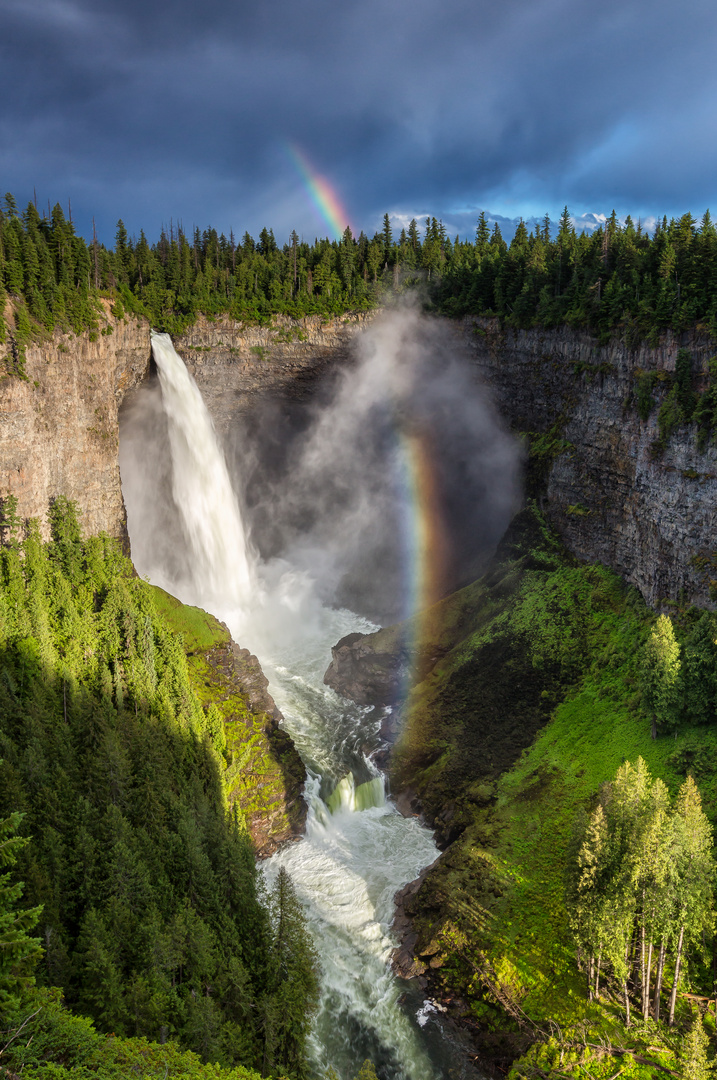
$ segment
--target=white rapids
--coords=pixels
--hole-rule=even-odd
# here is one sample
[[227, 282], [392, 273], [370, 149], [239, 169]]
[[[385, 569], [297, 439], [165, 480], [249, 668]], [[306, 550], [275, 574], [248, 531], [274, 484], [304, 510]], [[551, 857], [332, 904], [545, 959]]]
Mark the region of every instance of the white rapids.
[[[439, 855], [431, 833], [414, 818], [403, 818], [385, 793], [383, 777], [369, 758], [377, 744], [380, 719], [373, 710], [352, 705], [322, 684], [332, 644], [349, 632], [376, 628], [353, 612], [324, 608], [314, 599], [310, 580], [278, 560], [265, 567], [252, 554], [227, 466], [202, 396], [166, 334], [152, 333], [152, 347], [159, 374], [172, 459], [172, 489], [192, 567], [190, 578], [176, 579], [156, 565], [156, 553], [132, 548], [137, 569], [186, 602], [202, 606], [227, 623], [235, 639], [258, 654], [274, 696], [307, 769], [306, 796], [309, 808], [305, 838], [284, 847], [263, 866], [270, 881], [282, 865], [289, 871], [305, 910], [321, 962], [321, 1000], [310, 1043], [311, 1065], [316, 1078], [333, 1066], [341, 1080], [351, 1080], [366, 1057], [374, 1061], [380, 1080], [436, 1080], [474, 1075], [443, 1034], [422, 994], [395, 979], [388, 964], [395, 941], [391, 932], [395, 893]], [[134, 496], [123, 474], [130, 530], [147, 492]]]

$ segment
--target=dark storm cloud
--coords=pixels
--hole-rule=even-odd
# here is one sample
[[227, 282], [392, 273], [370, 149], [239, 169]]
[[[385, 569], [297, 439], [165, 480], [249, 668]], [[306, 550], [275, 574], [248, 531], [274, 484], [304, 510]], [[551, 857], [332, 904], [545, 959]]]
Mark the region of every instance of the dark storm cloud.
[[71, 202], [85, 231], [94, 212], [107, 239], [121, 214], [132, 231], [145, 227], [151, 235], [172, 216], [190, 224], [255, 231], [267, 222], [282, 236], [294, 226], [310, 236], [326, 230], [311, 212], [283, 145], [291, 139], [336, 186], [357, 226], [373, 229], [383, 210], [454, 215], [482, 205], [509, 216], [559, 209], [565, 201], [581, 210], [657, 213], [700, 209], [711, 203], [717, 151], [714, 129], [715, 76], [713, 66], [717, 10], [701, 0], [679, 9], [672, 0], [589, 3], [577, 0], [510, 0], [500, 5], [484, 0], [366, 0], [335, 5], [334, 0], [176, 1], [170, 4], [139, 0], [0, 0], [0, 139], [3, 186], [26, 200], [36, 186], [40, 198]]

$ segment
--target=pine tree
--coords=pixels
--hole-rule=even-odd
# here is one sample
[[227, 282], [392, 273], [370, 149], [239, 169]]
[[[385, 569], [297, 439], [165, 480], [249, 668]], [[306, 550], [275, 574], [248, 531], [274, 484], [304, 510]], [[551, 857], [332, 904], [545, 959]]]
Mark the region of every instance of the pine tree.
[[689, 1032], [685, 1038], [679, 1056], [681, 1070], [680, 1074], [683, 1080], [710, 1080], [715, 1074], [714, 1062], [710, 1063], [708, 1056], [708, 1037], [705, 1031], [699, 1012], [695, 1017]]
[[684, 656], [681, 669], [680, 686], [681, 695], [689, 722], [697, 724], [713, 723], [717, 714], [717, 632], [713, 614], [705, 611], [700, 617], [685, 641]]
[[319, 991], [317, 954], [310, 936], [303, 911], [287, 871], [282, 866], [270, 897], [270, 909], [272, 925], [270, 996], [266, 1003], [267, 1031], [265, 1069], [285, 1070], [293, 1080], [302, 1080], [305, 1075], [305, 1047], [313, 1016], [318, 1004]]
[[674, 814], [674, 845], [669, 863], [673, 869], [673, 892], [674, 930], [677, 934], [673, 983], [670, 997], [668, 1024], [673, 1024], [684, 947], [701, 939], [702, 934], [712, 927], [713, 898], [715, 871], [712, 829], [702, 809], [700, 793], [692, 777], [688, 776], [679, 791]]

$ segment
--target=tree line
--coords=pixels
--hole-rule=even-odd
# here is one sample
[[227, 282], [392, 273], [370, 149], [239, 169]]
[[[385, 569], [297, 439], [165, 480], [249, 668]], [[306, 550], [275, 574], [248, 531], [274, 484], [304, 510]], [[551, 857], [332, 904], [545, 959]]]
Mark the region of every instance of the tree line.
[[567, 904], [580, 967], [585, 971], [589, 1000], [599, 995], [601, 983], [611, 982], [623, 999], [626, 1027], [630, 1026], [633, 1005], [644, 1020], [662, 1018], [663, 987], [669, 975], [670, 990], [666, 1008], [668, 1025], [672, 1026], [681, 974], [690, 951], [700, 949], [704, 935], [714, 929], [713, 895], [715, 872], [712, 829], [703, 811], [699, 792], [691, 776], [686, 779], [673, 803], [664, 782], [652, 778], [642, 757], [634, 765], [625, 761], [612, 783], [603, 786], [598, 803], [579, 835], [577, 850], [570, 867]]
[[622, 223], [614, 212], [591, 234], [576, 231], [567, 207], [555, 225], [547, 216], [530, 231], [521, 219], [509, 245], [482, 212], [473, 238], [450, 237], [444, 224], [432, 216], [419, 225], [415, 219], [396, 236], [386, 213], [381, 231], [354, 237], [348, 227], [339, 241], [319, 237], [308, 243], [293, 232], [285, 243], [278, 243], [271, 229], [263, 228], [258, 237], [218, 234], [214, 228], [186, 230], [172, 221], [153, 243], [143, 233], [131, 238], [120, 219], [113, 248], [80, 237], [58, 203], [41, 214], [32, 201], [21, 213], [9, 192], [0, 209], [0, 315], [7, 294], [23, 302], [15, 307], [13, 325], [0, 324], [0, 334], [10, 342], [10, 360], [21, 366], [21, 352], [34, 324], [100, 333], [99, 297], [110, 297], [117, 315], [128, 311], [146, 316], [157, 328], [179, 333], [202, 312], [209, 316], [227, 314], [240, 320], [261, 321], [279, 313], [298, 318], [312, 314], [329, 315], [376, 306], [388, 292], [420, 287], [430, 308], [450, 316], [493, 315], [516, 327], [568, 325], [588, 330], [604, 340], [617, 331], [633, 342], [669, 327], [679, 331], [700, 321], [717, 333], [717, 298], [712, 287], [717, 269], [717, 233], [708, 210], [699, 223], [688, 213], [677, 219], [661, 219], [651, 234], [628, 216]]
[[300, 1079], [306, 1074], [305, 1046], [318, 992], [317, 961], [291, 881], [283, 873], [267, 896], [258, 874], [249, 836], [237, 812], [228, 809], [223, 786], [223, 733], [217, 730], [216, 709], [204, 708], [193, 688], [181, 639], [172, 634], [155, 609], [150, 587], [138, 578], [116, 542], [104, 536], [83, 539], [73, 503], [58, 497], [50, 508], [51, 542], [41, 541], [38, 521], [20, 522], [15, 498], [5, 498], [0, 553], [0, 866], [15, 860], [26, 889], [21, 899], [18, 882], [0, 876], [0, 1028], [9, 1029], [27, 984], [29, 962], [43, 952], [34, 974], [40, 987], [60, 987], [70, 1008], [93, 1019], [101, 1031], [175, 1041], [207, 1060]]

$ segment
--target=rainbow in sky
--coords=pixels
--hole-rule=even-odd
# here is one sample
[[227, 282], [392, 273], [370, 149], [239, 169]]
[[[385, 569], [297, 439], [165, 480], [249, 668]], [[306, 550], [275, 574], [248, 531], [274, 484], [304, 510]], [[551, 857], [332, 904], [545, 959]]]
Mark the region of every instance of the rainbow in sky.
[[286, 147], [289, 157], [301, 178], [310, 201], [328, 228], [330, 237], [339, 242], [345, 230], [350, 224], [348, 215], [335, 189], [311, 165], [302, 151], [295, 144], [287, 143]]

